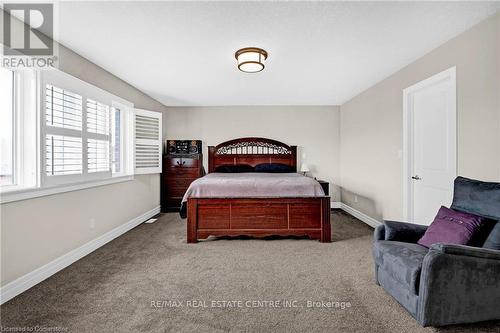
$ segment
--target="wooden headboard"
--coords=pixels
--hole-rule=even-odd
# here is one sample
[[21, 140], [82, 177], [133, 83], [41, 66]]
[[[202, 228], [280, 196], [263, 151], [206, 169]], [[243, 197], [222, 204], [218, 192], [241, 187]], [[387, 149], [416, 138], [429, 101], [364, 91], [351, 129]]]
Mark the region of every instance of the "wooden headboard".
[[278, 141], [270, 139], [253, 137], [249, 137], [230, 140], [215, 146], [208, 146], [208, 173], [214, 172], [217, 166], [225, 164], [248, 164], [254, 166], [263, 163], [281, 163], [291, 166], [296, 173], [297, 167], [297, 146], [290, 146]]

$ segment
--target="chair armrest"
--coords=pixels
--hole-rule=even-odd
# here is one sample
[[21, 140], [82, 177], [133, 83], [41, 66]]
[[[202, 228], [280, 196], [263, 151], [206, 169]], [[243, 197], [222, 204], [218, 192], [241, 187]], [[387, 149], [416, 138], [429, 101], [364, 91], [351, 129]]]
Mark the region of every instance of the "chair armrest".
[[437, 243], [432, 245], [430, 249], [436, 251], [446, 254], [458, 255], [479, 258], [491, 259], [500, 260], [500, 250], [496, 250], [469, 246], [462, 245], [448, 244]]
[[427, 226], [409, 223], [393, 221], [384, 221], [385, 231], [385, 236], [384, 240], [405, 242], [412, 243], [416, 243], [424, 234], [427, 229]]
[[437, 326], [460, 323], [470, 323], [479, 321], [494, 320], [500, 319], [500, 273], [500, 251], [459, 245], [441, 244], [433, 244], [424, 258], [421, 272], [419, 290], [419, 301], [417, 313], [417, 319], [424, 326]]

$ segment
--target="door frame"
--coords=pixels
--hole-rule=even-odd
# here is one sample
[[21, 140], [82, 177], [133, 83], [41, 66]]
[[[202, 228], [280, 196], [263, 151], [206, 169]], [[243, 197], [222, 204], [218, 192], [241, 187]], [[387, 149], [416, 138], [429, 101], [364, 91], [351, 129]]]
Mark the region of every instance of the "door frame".
[[414, 201], [412, 188], [413, 184], [411, 177], [413, 162], [413, 120], [413, 94], [416, 92], [447, 80], [450, 80], [452, 85], [452, 91], [449, 102], [451, 106], [455, 111], [451, 119], [453, 132], [451, 133], [452, 139], [453, 153], [455, 161], [454, 166], [454, 173], [457, 174], [457, 116], [456, 65], [450, 68], [421, 81], [403, 90], [403, 220], [409, 222], [413, 222], [413, 217]]

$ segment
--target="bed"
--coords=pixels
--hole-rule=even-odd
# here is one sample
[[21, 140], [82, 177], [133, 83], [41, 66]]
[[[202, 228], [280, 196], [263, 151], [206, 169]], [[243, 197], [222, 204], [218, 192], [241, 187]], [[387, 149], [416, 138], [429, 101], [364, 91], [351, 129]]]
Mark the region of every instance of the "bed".
[[[239, 138], [208, 147], [208, 174], [191, 183], [183, 199], [183, 206], [187, 207], [187, 243], [193, 243], [211, 236], [248, 236], [255, 237], [278, 236], [304, 236], [324, 242], [331, 242], [330, 209], [330, 197], [325, 195], [317, 180], [297, 174], [297, 148], [275, 140], [260, 138]], [[289, 166], [293, 173], [224, 173], [214, 172], [221, 166], [246, 164], [253, 166], [276, 163]]]

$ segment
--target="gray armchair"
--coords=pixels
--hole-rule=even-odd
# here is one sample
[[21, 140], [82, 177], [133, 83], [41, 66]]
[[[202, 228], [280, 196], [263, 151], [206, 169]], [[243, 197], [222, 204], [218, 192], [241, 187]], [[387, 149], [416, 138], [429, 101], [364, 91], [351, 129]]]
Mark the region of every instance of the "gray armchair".
[[373, 249], [376, 282], [397, 300], [422, 326], [438, 326], [500, 319], [500, 221], [500, 183], [486, 183], [460, 177], [455, 180], [454, 198], [452, 208], [482, 216], [490, 220], [475, 241], [478, 247], [437, 243], [432, 245], [430, 249], [416, 244], [428, 228], [425, 226], [400, 222], [386, 221], [375, 229]]

